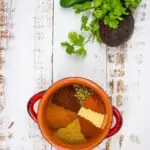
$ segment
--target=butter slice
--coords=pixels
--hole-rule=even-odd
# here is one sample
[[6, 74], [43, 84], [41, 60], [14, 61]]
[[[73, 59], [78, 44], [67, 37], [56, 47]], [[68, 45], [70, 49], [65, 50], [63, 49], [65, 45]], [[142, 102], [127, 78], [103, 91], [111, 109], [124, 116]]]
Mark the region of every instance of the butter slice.
[[100, 113], [95, 112], [90, 109], [87, 109], [83, 107], [82, 106], [78, 113], [78, 115], [86, 119], [92, 123], [94, 125], [99, 128], [101, 128], [102, 127], [105, 115], [104, 115]]

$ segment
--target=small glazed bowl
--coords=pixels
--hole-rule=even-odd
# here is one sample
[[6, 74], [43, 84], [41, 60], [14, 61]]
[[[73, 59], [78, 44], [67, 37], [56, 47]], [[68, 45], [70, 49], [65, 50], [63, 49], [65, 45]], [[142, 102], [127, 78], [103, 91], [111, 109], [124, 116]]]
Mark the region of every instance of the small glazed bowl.
[[[78, 77], [71, 77], [69, 78], [65, 78], [60, 80], [55, 83], [45, 91], [40, 92], [31, 97], [27, 105], [27, 109], [30, 116], [38, 125], [43, 136], [48, 142], [54, 146], [59, 150], [91, 150], [96, 146], [101, 143], [104, 139], [112, 136], [117, 133], [120, 129], [122, 125], [122, 119], [121, 115], [117, 109], [113, 106], [112, 105], [110, 99], [102, 88], [92, 81], [84, 78]], [[101, 98], [105, 106], [106, 112], [105, 118], [104, 120], [105, 126], [101, 133], [84, 143], [80, 144], [71, 144], [65, 143], [58, 138], [55, 134], [52, 133], [55, 132], [47, 128], [44, 119], [44, 110], [47, 104], [47, 101], [50, 100], [49, 98], [57, 89], [74, 84], [79, 84], [85, 86], [94, 90]], [[37, 113], [35, 112], [34, 107], [34, 106], [37, 101], [40, 101], [38, 108]], [[112, 128], [112, 124], [113, 117], [116, 119], [115, 124]], [[56, 115], [60, 115], [62, 114], [58, 114]]]

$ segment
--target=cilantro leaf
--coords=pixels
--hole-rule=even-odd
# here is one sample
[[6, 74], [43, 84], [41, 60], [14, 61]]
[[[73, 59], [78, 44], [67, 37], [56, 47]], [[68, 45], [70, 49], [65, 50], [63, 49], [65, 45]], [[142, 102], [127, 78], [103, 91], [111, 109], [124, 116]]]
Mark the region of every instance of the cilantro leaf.
[[101, 43], [102, 42], [99, 32], [99, 20], [95, 20], [97, 19], [93, 20], [92, 20], [90, 24], [91, 30], [92, 36], [93, 34], [94, 40], [96, 37], [97, 42]]
[[82, 16], [81, 19], [81, 24], [82, 22], [81, 26], [81, 30], [89, 31], [90, 29], [91, 28], [87, 25], [88, 21], [88, 17], [86, 16]]
[[91, 32], [94, 32], [98, 30], [99, 28], [99, 21], [97, 20], [92, 20], [90, 24], [91, 30]]
[[120, 3], [118, 7], [117, 5], [114, 10], [112, 12], [113, 15], [117, 17], [122, 17], [124, 15], [128, 15], [127, 11], [126, 13], [126, 8], [124, 8], [123, 5], [122, 7]]
[[87, 1], [87, 2], [80, 4], [75, 5], [73, 8], [75, 10], [75, 14], [76, 12], [77, 14], [82, 12], [85, 11], [86, 11], [93, 8], [93, 5], [92, 4], [94, 3], [90, 2]]
[[107, 15], [104, 15], [104, 19], [102, 20], [104, 20], [104, 24], [109, 26], [109, 27], [113, 29], [117, 29], [119, 25], [120, 21], [124, 20], [123, 19], [123, 15], [127, 15], [128, 13], [126, 12], [126, 8], [122, 7], [124, 6], [122, 5], [120, 0], [115, 0], [111, 2], [111, 8], [110, 6], [108, 13], [107, 11]]
[[74, 52], [74, 53], [80, 56], [86, 56], [87, 53], [84, 47], [81, 47]]
[[97, 9], [93, 11], [93, 15], [95, 18], [100, 20], [103, 19], [103, 18], [107, 12], [107, 11], [101, 9]]
[[98, 29], [95, 33], [95, 36], [98, 43], [102, 43], [102, 40], [99, 33], [99, 31]]
[[82, 24], [81, 25], [81, 30], [88, 31], [89, 31], [91, 35], [89, 37], [85, 43], [88, 43], [86, 42], [90, 41], [90, 40], [92, 37], [94, 41], [95, 37], [96, 39], [100, 44], [102, 41], [99, 34], [99, 20], [95, 20], [97, 19], [91, 21], [88, 25], [88, 17], [86, 16], [82, 16], [81, 19]]
[[104, 0], [94, 0], [94, 6], [95, 8], [100, 7], [103, 1]]
[[70, 32], [68, 35], [68, 37], [71, 43], [72, 41], [73, 45], [78, 46], [82, 46], [84, 42], [84, 37], [82, 35], [78, 34], [75, 32]]
[[74, 46], [70, 44], [67, 42], [62, 42], [61, 45], [65, 47], [66, 47], [66, 52], [71, 55], [73, 52], [74, 54]]
[[117, 20], [115, 16], [114, 17], [111, 13], [107, 16], [105, 16], [104, 20], [104, 24], [109, 26], [110, 28], [117, 29], [119, 24], [119, 20]]
[[66, 42], [62, 42], [61, 45], [66, 48], [66, 52], [70, 55], [75, 54], [79, 56], [85, 56], [86, 54], [86, 49], [84, 47], [84, 37], [81, 35], [75, 32], [72, 32], [68, 33], [68, 36], [70, 43], [65, 41]]
[[111, 11], [111, 9], [115, 8], [117, 6], [114, 6], [114, 8], [112, 3], [116, 1], [115, 0], [111, 1], [113, 0], [108, 0], [108, 3], [107, 1], [103, 3], [102, 8], [103, 11], [108, 11], [106, 12]]
[[129, 8], [131, 10], [136, 9], [139, 4], [140, 4], [141, 0], [124, 0], [125, 2], [126, 8]]

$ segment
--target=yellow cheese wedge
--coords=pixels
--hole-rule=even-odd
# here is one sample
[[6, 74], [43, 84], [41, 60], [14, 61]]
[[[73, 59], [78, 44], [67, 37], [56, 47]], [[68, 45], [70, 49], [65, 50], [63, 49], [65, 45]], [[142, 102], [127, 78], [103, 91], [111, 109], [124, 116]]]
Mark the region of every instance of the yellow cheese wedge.
[[82, 106], [78, 113], [78, 115], [86, 119], [92, 123], [94, 125], [99, 128], [101, 128], [102, 127], [105, 115], [104, 115], [100, 113], [95, 112], [89, 109], [87, 109], [83, 107]]

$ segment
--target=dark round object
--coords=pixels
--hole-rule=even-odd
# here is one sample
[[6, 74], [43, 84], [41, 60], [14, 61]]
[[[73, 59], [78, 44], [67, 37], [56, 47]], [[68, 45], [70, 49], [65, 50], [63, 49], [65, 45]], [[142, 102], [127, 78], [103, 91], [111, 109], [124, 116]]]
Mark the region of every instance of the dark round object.
[[132, 13], [131, 13], [127, 16], [125, 16], [123, 21], [121, 21], [119, 26], [118, 29], [112, 29], [110, 28], [106, 25], [105, 25], [103, 21], [100, 21], [100, 27], [99, 32], [102, 39], [104, 43], [111, 47], [118, 46], [124, 43], [128, 40], [129, 40], [133, 33], [134, 29], [134, 19]]

